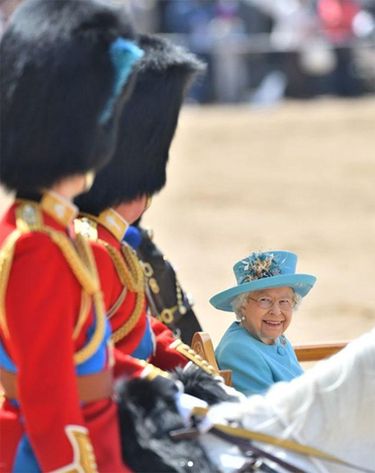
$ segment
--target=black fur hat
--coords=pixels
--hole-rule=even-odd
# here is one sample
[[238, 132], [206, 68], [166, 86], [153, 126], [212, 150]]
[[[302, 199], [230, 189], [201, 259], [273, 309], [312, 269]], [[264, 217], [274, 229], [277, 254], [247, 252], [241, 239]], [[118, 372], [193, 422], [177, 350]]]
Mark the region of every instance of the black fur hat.
[[128, 80], [134, 61], [139, 58], [140, 51], [132, 40], [134, 36], [132, 28], [123, 12], [103, 0], [25, 0], [13, 15], [0, 43], [1, 64], [0, 79], [1, 92], [0, 171], [0, 180], [9, 190], [34, 190], [45, 187], [49, 187], [61, 178], [99, 168], [106, 163], [113, 152], [116, 136], [116, 125], [126, 96], [133, 80]]
[[154, 35], [142, 35], [138, 42], [146, 54], [140, 63], [136, 82], [133, 93], [123, 109], [119, 130], [117, 147], [111, 162], [98, 173], [93, 186], [89, 192], [78, 197], [75, 201], [82, 211], [98, 214], [106, 208], [130, 201], [141, 195], [151, 195], [162, 189], [166, 181], [166, 169], [170, 146], [176, 129], [179, 113], [186, 91], [194, 76], [205, 68], [194, 55], [166, 40]]

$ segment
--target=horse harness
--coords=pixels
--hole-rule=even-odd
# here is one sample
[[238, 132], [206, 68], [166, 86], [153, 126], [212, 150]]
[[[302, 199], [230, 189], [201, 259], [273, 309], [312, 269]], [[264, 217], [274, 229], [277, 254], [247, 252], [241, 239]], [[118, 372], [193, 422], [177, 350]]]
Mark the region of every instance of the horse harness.
[[[318, 449], [294, 441], [289, 439], [285, 439], [255, 431], [223, 424], [216, 424], [210, 429], [209, 433], [226, 441], [237, 446], [241, 451], [249, 460], [238, 470], [234, 473], [248, 473], [255, 472], [278, 473], [281, 471], [268, 465], [268, 460], [280, 467], [285, 471], [292, 473], [308, 473], [308, 472], [286, 461], [281, 459], [259, 447], [254, 445], [254, 441], [276, 446], [282, 449], [290, 451], [300, 455], [313, 457], [322, 460], [338, 464], [362, 473], [375, 473], [375, 470], [367, 468], [347, 462]], [[198, 428], [194, 427], [189, 429], [183, 429], [179, 431], [170, 432], [171, 437], [177, 440], [180, 438], [198, 438], [201, 433]], [[195, 413], [199, 416], [203, 415], [204, 411], [208, 412], [206, 408], [197, 408]]]

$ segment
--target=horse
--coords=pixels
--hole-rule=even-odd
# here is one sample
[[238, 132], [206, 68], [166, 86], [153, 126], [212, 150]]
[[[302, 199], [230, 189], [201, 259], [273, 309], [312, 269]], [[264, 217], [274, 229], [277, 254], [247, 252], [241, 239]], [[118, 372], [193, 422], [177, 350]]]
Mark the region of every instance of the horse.
[[156, 244], [152, 235], [152, 231], [142, 228], [138, 220], [135, 225], [129, 227], [125, 236], [125, 240], [133, 247], [142, 263], [146, 277], [146, 294], [148, 302], [152, 315], [160, 320], [172, 330], [176, 336], [181, 339], [184, 343], [190, 345], [194, 333], [203, 330], [193, 308], [193, 303], [190, 297], [182, 287], [174, 267]]
[[[331, 357], [318, 363], [303, 375], [289, 382], [276, 383], [265, 395], [254, 395], [241, 402], [214, 406], [208, 414], [214, 424], [233, 424], [244, 429], [272, 435], [280, 439], [289, 439], [327, 453], [342, 461], [340, 462], [330, 461], [312, 456], [300, 456], [276, 446], [267, 445], [266, 450], [279, 458], [287, 459], [292, 464], [309, 473], [344, 473], [355, 470], [360, 471], [375, 471], [375, 329], [350, 343], [342, 351]], [[207, 442], [212, 459], [218, 458], [219, 452], [224, 447], [213, 448], [212, 442]], [[200, 443], [205, 444], [204, 435]], [[351, 467], [344, 462], [358, 467]]]
[[176, 383], [184, 386], [184, 392], [206, 401], [208, 405], [214, 405], [220, 401], [229, 402], [238, 400], [237, 392], [226, 389], [221, 380], [215, 378], [194, 365], [190, 364], [184, 369], [176, 369], [171, 380], [160, 380], [135, 379], [125, 382], [118, 386], [118, 392], [119, 420], [123, 458], [125, 462], [134, 472], [153, 473], [220, 473], [220, 469], [210, 460], [205, 450], [200, 444], [199, 439], [188, 438], [172, 439], [171, 432], [185, 432], [186, 425], [177, 408], [175, 400], [176, 392]]
[[[142, 466], [134, 464], [129, 449], [123, 458], [135, 472], [230, 473], [253, 471], [324, 473], [375, 472], [375, 329], [347, 345], [345, 349], [328, 359], [321, 361], [295, 380], [275, 384], [266, 394], [239, 399], [225, 392], [219, 382], [209, 400], [205, 392], [206, 383], [218, 383], [213, 378], [210, 382], [204, 377], [189, 383], [189, 378], [182, 379], [186, 392], [207, 400], [210, 407], [203, 420], [192, 415], [191, 425], [187, 428], [176, 410], [172, 396], [168, 399], [161, 393], [154, 392], [152, 400], [145, 384], [130, 397], [132, 405], [129, 411], [129, 392], [134, 388], [134, 381], [130, 381], [120, 397], [120, 404], [129, 415], [119, 419], [123, 429], [123, 443], [137, 444], [137, 457], [144, 456], [145, 438], [154, 456], [158, 456], [162, 450], [164, 458], [157, 469], [150, 458]], [[145, 400], [140, 398], [139, 392], [148, 392], [148, 408], [143, 407]], [[290, 449], [306, 445], [305, 454], [301, 455]], [[174, 465], [162, 465], [165, 459], [175, 459]]]

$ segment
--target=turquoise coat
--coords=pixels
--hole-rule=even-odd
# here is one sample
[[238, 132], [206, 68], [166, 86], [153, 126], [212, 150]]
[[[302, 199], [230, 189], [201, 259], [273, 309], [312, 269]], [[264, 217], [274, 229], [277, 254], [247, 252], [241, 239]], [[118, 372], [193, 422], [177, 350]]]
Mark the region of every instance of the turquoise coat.
[[291, 345], [284, 335], [278, 338], [274, 344], [268, 345], [254, 337], [237, 322], [232, 323], [223, 336], [215, 352], [218, 363], [220, 369], [228, 369], [232, 370], [232, 376], [233, 386], [239, 391], [247, 395], [263, 393], [274, 383], [280, 381], [288, 381], [304, 373], [298, 361]]

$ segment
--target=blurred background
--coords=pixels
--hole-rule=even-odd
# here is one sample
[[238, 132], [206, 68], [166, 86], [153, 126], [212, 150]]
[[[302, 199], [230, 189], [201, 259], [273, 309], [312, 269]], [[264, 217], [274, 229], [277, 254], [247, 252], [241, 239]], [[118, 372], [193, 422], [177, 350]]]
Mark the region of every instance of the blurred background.
[[176, 42], [184, 45], [201, 57], [209, 65], [205, 79], [192, 91], [191, 100], [200, 103], [235, 103], [246, 102], [257, 105], [273, 103], [284, 97], [295, 98], [312, 98], [323, 95], [353, 97], [375, 92], [375, 0], [370, 0], [129, 0], [128, 3], [139, 30], [164, 33]]
[[[170, 155], [167, 186], [154, 200], [144, 219], [144, 225], [153, 228], [156, 242], [176, 268], [182, 287], [191, 294], [199, 320], [216, 343], [233, 319], [232, 315], [215, 311], [207, 300], [217, 292], [234, 285], [232, 265], [253, 250], [288, 249], [299, 255], [299, 271], [316, 275], [319, 280], [296, 314], [288, 332], [293, 342], [324, 341], [353, 338], [375, 325], [375, 190], [374, 126], [375, 122], [375, 0], [111, 0], [127, 5], [139, 31], [162, 34], [193, 51], [207, 64], [207, 72], [193, 88], [183, 109]], [[1, 0], [1, 30], [19, 0]], [[10, 197], [0, 191], [0, 212], [9, 203]]]
[[[261, 105], [273, 103], [285, 97], [309, 99], [324, 95], [344, 97], [354, 97], [375, 93], [375, 0], [107, 0], [115, 3], [124, 4], [131, 12], [138, 31], [163, 34], [194, 52], [206, 62], [208, 68], [204, 79], [195, 87], [190, 95], [190, 101], [202, 104], [217, 103], [247, 103]], [[11, 12], [23, 0], [0, 0], [2, 29]]]

